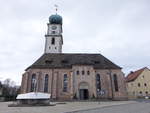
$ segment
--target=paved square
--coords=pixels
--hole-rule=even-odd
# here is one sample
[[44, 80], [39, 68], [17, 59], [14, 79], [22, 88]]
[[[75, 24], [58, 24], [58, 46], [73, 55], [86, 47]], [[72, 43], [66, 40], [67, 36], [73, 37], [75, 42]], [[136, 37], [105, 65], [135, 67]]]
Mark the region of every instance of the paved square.
[[88, 110], [83, 110], [75, 112], [70, 112], [73, 113], [150, 113], [150, 100], [143, 100], [145, 101], [138, 102], [127, 104], [113, 106], [98, 108], [96, 108]]
[[58, 104], [55, 106], [47, 106], [25, 107], [8, 107], [8, 103], [9, 104], [13, 102], [0, 102], [0, 113], [61, 113], [74, 111], [83, 110], [90, 109], [99, 108], [107, 106], [120, 105], [124, 104], [135, 103], [135, 101], [109, 101], [105, 102], [100, 102], [100, 104], [97, 102], [66, 102], [66, 104]]

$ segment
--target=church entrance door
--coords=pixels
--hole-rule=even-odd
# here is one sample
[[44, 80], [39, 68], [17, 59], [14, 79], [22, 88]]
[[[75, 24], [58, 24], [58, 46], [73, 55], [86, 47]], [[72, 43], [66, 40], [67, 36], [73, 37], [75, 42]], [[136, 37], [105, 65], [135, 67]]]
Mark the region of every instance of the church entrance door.
[[89, 99], [89, 94], [88, 89], [80, 89], [79, 92], [80, 96], [80, 100], [85, 100]]
[[85, 100], [89, 99], [89, 89], [88, 91], [89, 87], [88, 83], [84, 82], [81, 82], [79, 85], [79, 96], [80, 100]]

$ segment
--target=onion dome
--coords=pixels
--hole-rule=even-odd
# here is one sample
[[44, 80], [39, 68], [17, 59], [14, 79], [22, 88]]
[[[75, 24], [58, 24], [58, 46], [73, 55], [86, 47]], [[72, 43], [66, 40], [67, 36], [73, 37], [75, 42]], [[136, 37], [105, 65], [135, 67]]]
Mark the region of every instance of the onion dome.
[[51, 24], [62, 24], [62, 17], [60, 15], [56, 14], [55, 15], [51, 15], [49, 18], [50, 25]]

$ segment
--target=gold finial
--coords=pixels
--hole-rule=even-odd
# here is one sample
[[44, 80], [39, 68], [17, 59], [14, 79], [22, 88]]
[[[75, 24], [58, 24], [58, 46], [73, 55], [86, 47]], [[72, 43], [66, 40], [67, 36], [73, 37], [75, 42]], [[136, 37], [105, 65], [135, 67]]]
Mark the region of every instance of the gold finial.
[[58, 5], [57, 4], [53, 5], [55, 6], [56, 14], [57, 14], [58, 9]]

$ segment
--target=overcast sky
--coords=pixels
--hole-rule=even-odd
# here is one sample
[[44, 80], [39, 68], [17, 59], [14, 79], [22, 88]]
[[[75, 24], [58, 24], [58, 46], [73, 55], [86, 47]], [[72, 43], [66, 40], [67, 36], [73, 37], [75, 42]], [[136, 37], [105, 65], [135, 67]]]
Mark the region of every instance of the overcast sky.
[[18, 84], [22, 83], [21, 82], [21, 78], [22, 74], [26, 68], [32, 64], [36, 60], [44, 53], [45, 37], [44, 36], [46, 32], [47, 28], [48, 17], [55, 12], [54, 8], [54, 4], [59, 4], [59, 9], [58, 13], [63, 17], [63, 37], [64, 41], [63, 50], [64, 53], [100, 53], [115, 63], [123, 68], [123, 72], [127, 74], [132, 70], [135, 70], [146, 66], [150, 68], [150, 0], [0, 0], [0, 65], [0, 80], [3, 80], [7, 78], [11, 78], [13, 80]]

